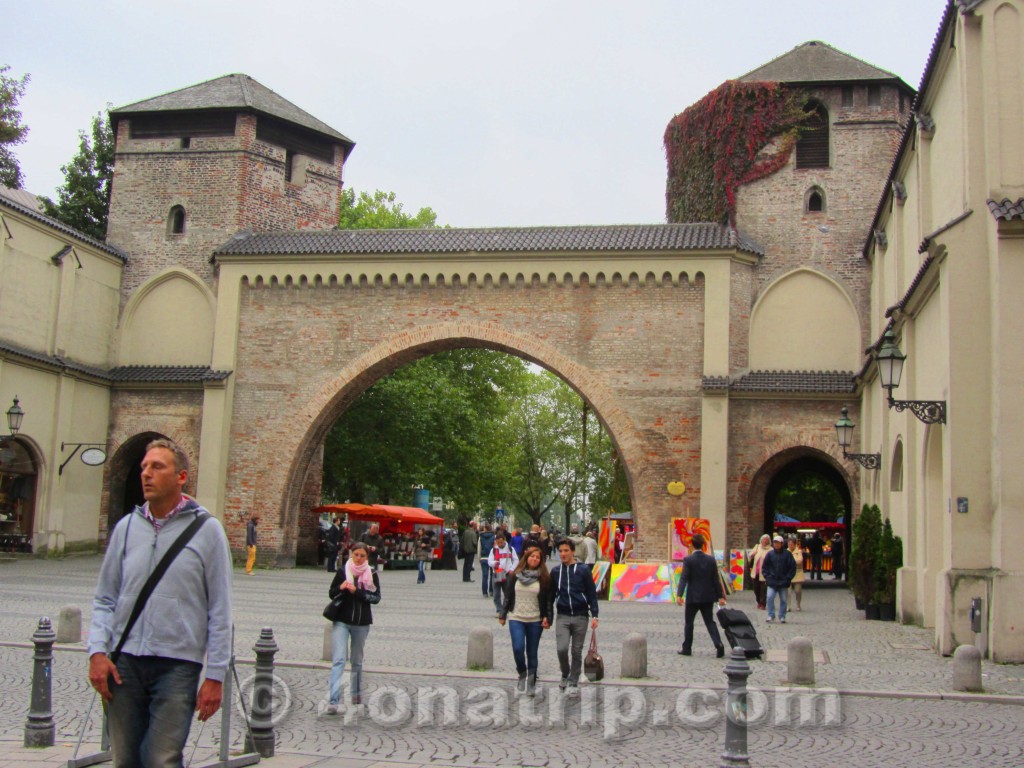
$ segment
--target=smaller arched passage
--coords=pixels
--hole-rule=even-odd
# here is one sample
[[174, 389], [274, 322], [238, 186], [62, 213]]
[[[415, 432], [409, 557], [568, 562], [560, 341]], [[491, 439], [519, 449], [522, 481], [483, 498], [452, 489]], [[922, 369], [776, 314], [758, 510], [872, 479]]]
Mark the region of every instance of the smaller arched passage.
[[118, 521], [135, 507], [144, 503], [141, 480], [141, 462], [145, 454], [146, 446], [153, 440], [165, 438], [164, 435], [154, 432], [139, 433], [123, 443], [113, 454], [108, 462], [108, 480], [110, 491], [108, 505], [107, 536], [113, 530]]
[[19, 436], [0, 442], [0, 551], [11, 552], [33, 552], [33, 537], [35, 526], [37, 483], [39, 463], [33, 446]]
[[[808, 446], [799, 446], [781, 452], [768, 459], [757, 472], [751, 484], [748, 498], [749, 522], [749, 532], [747, 546], [751, 546], [761, 534], [772, 532], [780, 491], [796, 478], [808, 474], [818, 476], [838, 493], [842, 502], [843, 521], [847, 528], [843, 538], [849, 542], [849, 528], [853, 506], [852, 484], [850, 479], [840, 464], [830, 455]], [[819, 520], [818, 522], [834, 522], [830, 520]]]

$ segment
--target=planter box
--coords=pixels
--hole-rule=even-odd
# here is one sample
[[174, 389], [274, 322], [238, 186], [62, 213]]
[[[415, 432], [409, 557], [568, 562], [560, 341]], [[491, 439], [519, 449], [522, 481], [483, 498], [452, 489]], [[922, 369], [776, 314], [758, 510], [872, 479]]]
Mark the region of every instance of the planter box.
[[879, 619], [883, 621], [895, 621], [896, 615], [895, 604], [884, 604], [879, 606]]
[[857, 610], [865, 610], [867, 606], [865, 602], [859, 597], [855, 596], [855, 606]]
[[868, 604], [865, 609], [865, 618], [868, 620], [880, 620], [880, 606], [872, 604]]

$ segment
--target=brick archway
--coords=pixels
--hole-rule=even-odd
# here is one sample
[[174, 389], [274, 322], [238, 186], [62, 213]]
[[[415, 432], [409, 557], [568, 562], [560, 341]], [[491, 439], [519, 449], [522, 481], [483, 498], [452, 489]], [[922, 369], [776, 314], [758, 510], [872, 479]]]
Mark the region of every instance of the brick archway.
[[492, 324], [459, 322], [428, 325], [386, 339], [353, 361], [329, 380], [294, 416], [294, 421], [305, 428], [296, 442], [292, 460], [283, 489], [281, 530], [283, 535], [282, 550], [295, 552], [301, 545], [302, 534], [312, 523], [304, 518], [303, 498], [308, 492], [310, 469], [319, 469], [323, 443], [330, 428], [358, 396], [379, 379], [420, 358], [446, 350], [471, 347], [491, 349], [520, 357], [540, 365], [559, 376], [587, 402], [607, 430], [622, 459], [632, 497], [636, 469], [642, 462], [643, 453], [632, 421], [616, 403], [614, 396], [588, 369], [539, 339]]

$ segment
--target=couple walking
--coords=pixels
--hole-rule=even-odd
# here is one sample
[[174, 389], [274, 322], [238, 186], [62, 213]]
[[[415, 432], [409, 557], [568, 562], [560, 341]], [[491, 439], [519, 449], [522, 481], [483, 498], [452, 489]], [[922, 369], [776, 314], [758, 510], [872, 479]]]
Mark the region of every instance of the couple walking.
[[536, 546], [527, 546], [515, 569], [502, 585], [502, 604], [497, 617], [501, 625], [508, 623], [515, 663], [518, 674], [516, 693], [532, 696], [536, 693], [539, 642], [543, 631], [551, 627], [555, 609], [556, 646], [561, 672], [559, 688], [571, 696], [578, 695], [584, 643], [588, 626], [596, 630], [598, 623], [598, 601], [590, 566], [575, 561], [575, 542], [565, 539], [558, 543], [559, 563], [549, 573], [545, 564], [542, 550]]

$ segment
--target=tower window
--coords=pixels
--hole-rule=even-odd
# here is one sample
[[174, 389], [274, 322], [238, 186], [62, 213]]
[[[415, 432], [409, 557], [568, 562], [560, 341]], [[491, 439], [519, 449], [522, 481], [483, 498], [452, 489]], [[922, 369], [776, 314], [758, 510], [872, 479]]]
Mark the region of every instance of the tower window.
[[180, 204], [172, 207], [169, 215], [167, 229], [168, 235], [176, 235], [185, 234], [186, 216], [185, 210]]
[[842, 94], [841, 101], [842, 107], [854, 107], [854, 90], [853, 86], [842, 86]]
[[803, 110], [809, 115], [801, 130], [801, 135], [797, 142], [796, 163], [797, 168], [816, 168], [829, 167], [829, 117], [826, 108], [818, 102], [809, 102]]
[[189, 149], [191, 146], [191, 137], [182, 137], [180, 140], [180, 148], [185, 149]]
[[881, 85], [869, 85], [867, 89], [867, 101], [869, 107], [877, 107], [881, 106]]
[[295, 152], [291, 150], [286, 150], [285, 156], [284, 171], [285, 182], [290, 184], [293, 180], [293, 168], [296, 156]]
[[805, 197], [805, 212], [809, 213], [822, 212], [825, 210], [825, 193], [818, 187], [812, 187], [807, 193]]

